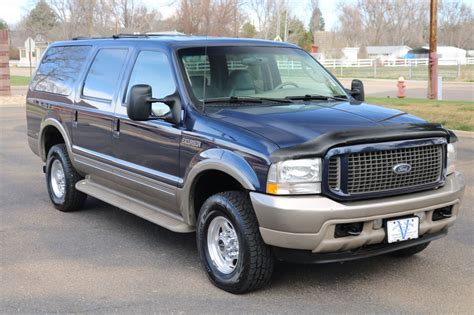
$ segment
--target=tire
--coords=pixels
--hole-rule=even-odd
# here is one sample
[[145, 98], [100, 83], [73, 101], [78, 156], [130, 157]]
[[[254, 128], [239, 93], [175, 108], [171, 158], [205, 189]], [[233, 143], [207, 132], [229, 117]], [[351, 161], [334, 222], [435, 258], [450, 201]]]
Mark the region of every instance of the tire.
[[[198, 216], [197, 231], [197, 246], [202, 266], [211, 282], [217, 287], [234, 294], [240, 294], [259, 289], [268, 283], [272, 275], [274, 264], [274, 258], [270, 247], [264, 243], [259, 231], [257, 220], [247, 192], [232, 191], [217, 194], [212, 196], [204, 203]], [[225, 271], [222, 264], [216, 263], [222, 255], [223, 251], [216, 248], [213, 244], [220, 244], [226, 250], [235, 249], [235, 238], [238, 242], [238, 252], [232, 251], [226, 257], [231, 256], [233, 260]], [[212, 235], [216, 235], [216, 230], [218, 235], [233, 235], [234, 237], [227, 238], [227, 246], [222, 243], [220, 237], [218, 242], [212, 242]], [[225, 223], [226, 229], [216, 229], [217, 223]]]
[[[53, 146], [52, 146], [48, 153], [46, 164], [46, 182], [49, 196], [56, 209], [65, 212], [75, 211], [80, 209], [83, 205], [87, 197], [87, 195], [79, 191], [75, 187], [76, 183], [82, 179], [82, 178], [73, 167], [67, 152], [65, 144], [58, 144]], [[58, 172], [63, 174], [62, 178], [60, 175], [56, 176]]]
[[410, 247], [403, 249], [390, 253], [391, 256], [396, 257], [400, 257], [400, 258], [404, 257], [408, 257], [412, 256], [421, 252], [429, 246], [430, 242], [426, 242], [428, 243], [425, 243]]

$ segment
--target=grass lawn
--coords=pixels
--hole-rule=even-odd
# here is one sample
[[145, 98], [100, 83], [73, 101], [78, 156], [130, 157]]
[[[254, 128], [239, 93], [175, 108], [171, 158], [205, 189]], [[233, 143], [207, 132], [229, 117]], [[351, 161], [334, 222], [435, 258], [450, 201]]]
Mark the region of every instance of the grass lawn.
[[23, 86], [28, 85], [30, 81], [30, 77], [26, 76], [20, 76], [12, 75], [11, 77], [10, 75], [11, 85], [14, 86]]
[[403, 99], [393, 98], [367, 97], [365, 102], [392, 108], [398, 109], [420, 117], [430, 122], [436, 122], [441, 123], [446, 127], [450, 129], [468, 131], [474, 131], [474, 102], [462, 101], [438, 101], [432, 100], [407, 98]]

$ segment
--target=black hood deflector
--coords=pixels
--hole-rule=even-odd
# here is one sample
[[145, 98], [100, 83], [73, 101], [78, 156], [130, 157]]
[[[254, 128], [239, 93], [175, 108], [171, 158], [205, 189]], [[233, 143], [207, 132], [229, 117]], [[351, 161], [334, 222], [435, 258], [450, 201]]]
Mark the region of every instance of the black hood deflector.
[[270, 156], [270, 161], [274, 163], [286, 160], [297, 159], [319, 156], [323, 157], [330, 148], [337, 146], [343, 146], [359, 144], [415, 139], [434, 137], [442, 137], [446, 138], [450, 144], [457, 141], [456, 135], [451, 131], [442, 127], [440, 124], [433, 124], [425, 123], [423, 124], [407, 124], [392, 126], [350, 129], [339, 131], [325, 133], [318, 137], [304, 143], [289, 147], [276, 150]]

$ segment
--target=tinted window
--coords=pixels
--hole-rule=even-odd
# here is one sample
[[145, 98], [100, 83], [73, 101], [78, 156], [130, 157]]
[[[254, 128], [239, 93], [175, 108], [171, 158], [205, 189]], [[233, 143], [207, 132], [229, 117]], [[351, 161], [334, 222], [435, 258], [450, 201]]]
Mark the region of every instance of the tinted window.
[[53, 47], [47, 50], [34, 78], [32, 84], [32, 88], [37, 91], [41, 91], [64, 95], [69, 95], [73, 89], [78, 77], [86, 62], [87, 57], [91, 49], [91, 46], [66, 46], [62, 47]]
[[101, 49], [97, 54], [91, 66], [86, 78], [83, 90], [83, 95], [90, 97], [111, 100], [119, 83], [119, 78], [121, 70], [126, 59], [127, 49]]
[[138, 56], [133, 69], [130, 79], [127, 94], [131, 87], [138, 84], [146, 84], [152, 86], [152, 96], [155, 98], [163, 98], [174, 93], [176, 89], [172, 68], [165, 53], [154, 51], [142, 51]]

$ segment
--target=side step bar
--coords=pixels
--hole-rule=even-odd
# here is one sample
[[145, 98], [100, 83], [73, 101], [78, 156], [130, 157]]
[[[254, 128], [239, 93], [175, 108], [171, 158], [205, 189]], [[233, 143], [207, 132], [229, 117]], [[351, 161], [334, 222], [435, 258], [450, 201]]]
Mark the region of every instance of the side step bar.
[[195, 228], [167, 214], [161, 209], [129, 197], [114, 190], [105, 187], [99, 184], [94, 182], [91, 179], [87, 178], [76, 183], [76, 189], [86, 194], [96, 198], [135, 215], [175, 232], [184, 233], [194, 232]]

